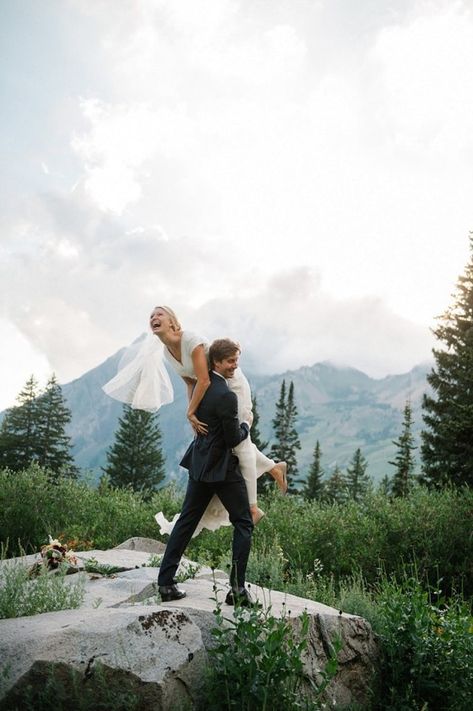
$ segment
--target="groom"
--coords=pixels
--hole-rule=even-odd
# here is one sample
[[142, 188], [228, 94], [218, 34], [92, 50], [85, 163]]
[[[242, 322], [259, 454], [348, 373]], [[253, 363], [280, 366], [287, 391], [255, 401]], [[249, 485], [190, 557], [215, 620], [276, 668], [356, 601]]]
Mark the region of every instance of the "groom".
[[209, 352], [210, 368], [210, 384], [196, 412], [197, 418], [209, 427], [206, 435], [197, 435], [189, 447], [180, 464], [189, 471], [189, 480], [182, 511], [171, 533], [160, 568], [158, 579], [159, 592], [164, 602], [183, 598], [187, 595], [174, 584], [174, 577], [181, 558], [212, 496], [216, 493], [227, 510], [234, 529], [230, 582], [231, 588], [226, 597], [226, 603], [247, 606], [253, 603], [245, 586], [245, 573], [250, 550], [253, 525], [245, 483], [239, 467], [238, 459], [231, 450], [249, 435], [249, 425], [245, 422], [239, 424], [237, 414], [237, 396], [228, 388], [227, 379], [232, 378], [237, 367], [240, 353], [239, 345], [228, 339], [220, 339], [212, 343]]

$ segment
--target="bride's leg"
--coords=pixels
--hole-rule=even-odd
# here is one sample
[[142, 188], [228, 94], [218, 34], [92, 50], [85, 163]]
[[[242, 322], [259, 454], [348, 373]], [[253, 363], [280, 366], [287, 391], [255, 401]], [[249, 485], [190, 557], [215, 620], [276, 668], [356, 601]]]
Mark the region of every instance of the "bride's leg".
[[281, 492], [286, 493], [288, 488], [286, 475], [287, 473], [287, 466], [286, 462], [280, 462], [276, 463], [261, 452], [253, 445], [255, 449], [256, 471], [258, 477], [267, 472], [272, 476]]
[[257, 478], [255, 452], [257, 451], [249, 437], [232, 450], [238, 458], [241, 471], [246, 485], [253, 522], [256, 525], [265, 514], [257, 505]]
[[[257, 506], [256, 485], [257, 476], [268, 470], [264, 468], [258, 475], [255, 459], [256, 448], [249, 437], [233, 449], [239, 460], [241, 470], [247, 486], [249, 501], [254, 523], [257, 523], [264, 514]], [[236, 394], [238, 402], [238, 415], [239, 421], [245, 421], [251, 423], [253, 418], [252, 411], [252, 407], [251, 392], [249, 384], [241, 369], [237, 368], [233, 376], [228, 382], [229, 388]]]

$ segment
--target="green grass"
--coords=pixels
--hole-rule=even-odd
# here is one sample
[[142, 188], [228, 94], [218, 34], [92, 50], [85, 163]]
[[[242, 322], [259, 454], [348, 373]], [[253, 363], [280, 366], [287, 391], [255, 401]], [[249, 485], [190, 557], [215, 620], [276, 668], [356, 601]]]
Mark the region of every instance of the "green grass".
[[[272, 582], [293, 584], [314, 573], [314, 562], [318, 561], [324, 576], [337, 582], [360, 570], [368, 586], [376, 583], [382, 571], [401, 580], [406, 565], [415, 564], [419, 577], [426, 581], [442, 578], [446, 593], [460, 588], [467, 597], [473, 595], [473, 538], [471, 534], [471, 513], [473, 509], [473, 491], [467, 489], [432, 491], [418, 486], [408, 498], [391, 500], [381, 494], [372, 494], [362, 503], [349, 502], [343, 505], [331, 505], [306, 501], [299, 497], [274, 494], [261, 502], [267, 514], [255, 530], [249, 569], [254, 578], [268, 577]], [[0, 471], [0, 539], [8, 548], [8, 556], [19, 555], [20, 548], [36, 553], [49, 535], [58, 536], [76, 550], [111, 548], [135, 535], [163, 540], [153, 515], [161, 509], [168, 518], [181, 509], [182, 494], [171, 486], [160, 490], [149, 500], [127, 489], [93, 488], [85, 483], [62, 478], [54, 485], [49, 482], [47, 473], [35, 466], [21, 472]], [[204, 531], [192, 540], [187, 550], [188, 558], [216, 566], [226, 566], [231, 545], [232, 527], [225, 527], [215, 532]]]

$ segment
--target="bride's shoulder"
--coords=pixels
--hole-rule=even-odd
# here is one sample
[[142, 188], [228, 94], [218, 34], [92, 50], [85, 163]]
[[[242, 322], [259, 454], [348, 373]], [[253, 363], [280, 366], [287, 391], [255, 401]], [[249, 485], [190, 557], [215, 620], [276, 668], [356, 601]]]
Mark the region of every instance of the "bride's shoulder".
[[209, 344], [208, 339], [201, 335], [194, 332], [185, 330], [182, 334], [182, 342], [183, 346], [191, 351], [199, 345], [203, 345], [207, 351]]

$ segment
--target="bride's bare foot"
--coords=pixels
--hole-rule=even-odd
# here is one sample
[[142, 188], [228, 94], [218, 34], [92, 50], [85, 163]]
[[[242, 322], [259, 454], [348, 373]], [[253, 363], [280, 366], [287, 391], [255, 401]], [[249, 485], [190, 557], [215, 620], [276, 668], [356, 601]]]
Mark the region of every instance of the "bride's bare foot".
[[287, 480], [287, 466], [286, 462], [279, 462], [269, 472], [274, 479], [280, 491], [284, 494], [287, 492], [288, 485]]
[[250, 506], [250, 510], [252, 517], [254, 526], [255, 525], [256, 526], [259, 522], [265, 515], [265, 512], [260, 509], [256, 504]]

